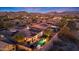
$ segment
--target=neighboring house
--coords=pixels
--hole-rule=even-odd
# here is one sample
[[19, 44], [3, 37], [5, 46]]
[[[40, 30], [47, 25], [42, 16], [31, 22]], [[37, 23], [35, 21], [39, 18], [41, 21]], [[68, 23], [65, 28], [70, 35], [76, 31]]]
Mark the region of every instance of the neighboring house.
[[10, 44], [0, 41], [0, 51], [10, 51], [15, 50], [15, 46], [11, 44]]

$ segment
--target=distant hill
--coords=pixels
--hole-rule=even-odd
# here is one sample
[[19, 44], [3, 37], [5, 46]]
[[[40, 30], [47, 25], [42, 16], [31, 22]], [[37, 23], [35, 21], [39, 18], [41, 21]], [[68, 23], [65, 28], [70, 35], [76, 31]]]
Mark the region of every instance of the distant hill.
[[57, 15], [61, 16], [70, 15], [71, 17], [71, 15], [75, 16], [79, 16], [79, 11], [70, 11], [58, 12], [53, 12], [41, 13], [31, 13], [23, 11], [18, 11], [20, 12], [0, 12], [0, 16], [5, 16], [6, 15], [14, 17], [19, 16], [26, 16], [39, 15], [43, 16], [46, 15], [52, 15], [53, 17], [53, 15], [57, 16]]

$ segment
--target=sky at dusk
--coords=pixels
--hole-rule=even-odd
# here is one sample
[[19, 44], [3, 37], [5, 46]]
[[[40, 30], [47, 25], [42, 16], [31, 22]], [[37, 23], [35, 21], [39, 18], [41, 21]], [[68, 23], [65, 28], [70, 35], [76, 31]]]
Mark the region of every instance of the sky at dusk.
[[42, 13], [54, 11], [52, 12], [57, 11], [57, 12], [70, 11], [79, 11], [79, 7], [0, 7], [0, 12], [6, 12], [4, 11], [11, 12], [16, 12], [20, 11], [33, 12], [41, 12]]

